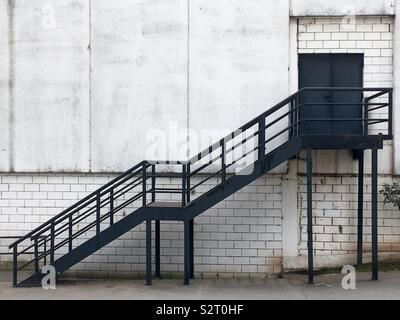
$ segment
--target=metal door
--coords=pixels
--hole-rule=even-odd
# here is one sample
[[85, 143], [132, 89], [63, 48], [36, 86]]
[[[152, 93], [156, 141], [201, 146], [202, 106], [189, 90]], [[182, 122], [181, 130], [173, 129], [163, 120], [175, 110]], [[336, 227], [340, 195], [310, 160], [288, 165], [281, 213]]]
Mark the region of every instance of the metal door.
[[[305, 104], [300, 113], [301, 119], [330, 119], [330, 121], [326, 120], [314, 121], [306, 121], [302, 124], [302, 128], [301, 132], [305, 134], [362, 134], [362, 121], [337, 121], [334, 119], [357, 118], [362, 118], [362, 100], [363, 96], [361, 91], [337, 91], [328, 90], [324, 91], [305, 92], [301, 100]], [[364, 58], [363, 54], [301, 54], [299, 57], [299, 87], [343, 87], [350, 88], [363, 86], [363, 64]]]

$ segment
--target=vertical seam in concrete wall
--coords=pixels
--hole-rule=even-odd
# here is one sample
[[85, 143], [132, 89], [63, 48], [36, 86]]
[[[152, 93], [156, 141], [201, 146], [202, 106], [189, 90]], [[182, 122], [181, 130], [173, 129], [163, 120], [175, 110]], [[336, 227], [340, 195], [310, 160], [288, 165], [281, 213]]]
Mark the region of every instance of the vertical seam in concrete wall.
[[399, 40], [400, 32], [400, 0], [396, 4], [395, 12], [393, 36], [393, 80], [394, 94], [393, 119], [394, 140], [393, 143], [393, 174], [400, 174], [400, 38]]
[[88, 153], [89, 159], [89, 172], [92, 172], [92, 42], [91, 44], [92, 38], [92, 0], [88, 0], [89, 2], [89, 14], [88, 18], [89, 20], [89, 34], [88, 36], [89, 40], [88, 51], [89, 56], [88, 58], [89, 62], [88, 71], [88, 78], [89, 94], [88, 98], [89, 112], [89, 155]]
[[190, 155], [189, 131], [190, 119], [190, 0], [187, 0], [187, 111], [186, 109], [187, 115], [186, 125], [187, 127], [187, 142], [186, 140], [187, 146], [187, 156], [189, 159]]
[[8, 0], [7, 5], [9, 24], [8, 26], [9, 30], [8, 36], [9, 36], [8, 42], [9, 50], [9, 81], [8, 85], [9, 91], [9, 168], [10, 172], [14, 172], [14, 153], [15, 145], [14, 147], [15, 133], [15, 71], [16, 67], [15, 62], [15, 12], [13, 2], [13, 0]]

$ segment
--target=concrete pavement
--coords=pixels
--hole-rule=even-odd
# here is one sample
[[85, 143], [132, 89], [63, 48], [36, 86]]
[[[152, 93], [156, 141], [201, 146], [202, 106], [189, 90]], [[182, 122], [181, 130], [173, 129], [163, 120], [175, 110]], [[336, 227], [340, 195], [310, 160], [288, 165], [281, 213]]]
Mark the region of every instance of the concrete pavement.
[[291, 274], [286, 275], [281, 279], [276, 278], [266, 279], [199, 279], [192, 281], [191, 286], [183, 286], [181, 280], [173, 279], [154, 280], [153, 285], [148, 287], [144, 285], [144, 280], [64, 280], [60, 282], [55, 290], [45, 290], [41, 288], [13, 288], [9, 280], [10, 274], [3, 273], [0, 277], [0, 299], [136, 299], [170, 299], [174, 300], [197, 299], [297, 299], [400, 299], [400, 272], [395, 271], [391, 272], [381, 272], [379, 281], [370, 281], [370, 273], [357, 273], [357, 290], [342, 290], [341, 285], [342, 274], [333, 274], [316, 276], [316, 285], [307, 285], [307, 275]]

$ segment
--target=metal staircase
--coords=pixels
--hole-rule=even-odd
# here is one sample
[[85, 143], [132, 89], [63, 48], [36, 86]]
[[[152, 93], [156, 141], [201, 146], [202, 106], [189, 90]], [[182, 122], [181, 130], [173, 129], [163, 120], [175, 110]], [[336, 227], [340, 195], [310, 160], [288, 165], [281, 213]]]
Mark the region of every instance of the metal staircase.
[[[310, 188], [312, 180], [311, 149], [348, 149], [361, 151], [372, 148], [374, 154], [383, 147], [383, 140], [392, 138], [392, 88], [303, 88], [189, 160], [184, 162], [176, 161], [143, 161], [95, 191], [10, 245], [13, 253], [13, 286], [31, 286], [40, 285], [42, 277], [41, 269], [42, 265], [50, 264], [55, 267], [57, 274], [60, 274], [142, 223], [146, 221], [146, 283], [151, 284], [152, 275], [151, 228], [155, 220], [155, 275], [160, 278], [160, 220], [184, 222], [184, 283], [188, 284], [190, 278], [194, 277], [193, 219], [210, 208], [284, 162], [294, 157], [303, 150], [307, 149], [308, 171], [308, 184]], [[302, 119], [302, 109], [308, 106], [305, 97], [309, 92], [324, 91], [350, 92], [357, 91], [365, 95], [364, 100], [359, 102], [362, 116], [358, 118], [344, 118]], [[330, 134], [316, 135], [304, 134], [303, 127], [309, 121], [328, 122], [361, 122], [363, 130], [362, 134]], [[309, 187], [308, 198], [308, 217], [309, 281], [313, 282], [312, 215], [312, 195]], [[18, 279], [21, 270], [31, 270], [33, 274], [22, 280]], [[164, 179], [175, 182], [164, 187]], [[377, 246], [377, 238], [373, 237], [373, 248]], [[382, 109], [386, 109], [383, 115], [376, 112]], [[176, 169], [167, 171], [172, 173], [166, 173], [165, 167]], [[358, 246], [362, 250], [362, 240], [362, 236]], [[206, 192], [196, 192], [207, 187]]]

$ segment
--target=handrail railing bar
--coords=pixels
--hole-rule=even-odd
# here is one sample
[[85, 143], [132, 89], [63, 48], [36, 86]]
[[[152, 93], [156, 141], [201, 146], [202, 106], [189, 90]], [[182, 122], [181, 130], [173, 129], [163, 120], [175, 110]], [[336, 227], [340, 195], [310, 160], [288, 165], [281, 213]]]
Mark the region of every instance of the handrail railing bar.
[[380, 106], [370, 109], [366, 110], [369, 112], [370, 112], [380, 109], [384, 108], [389, 107], [389, 104], [384, 105]]
[[17, 271], [20, 271], [29, 265], [35, 262], [33, 261], [35, 260], [32, 260], [28, 262], [17, 268]]
[[[89, 208], [83, 212], [78, 214], [73, 221], [72, 226], [73, 226], [85, 219], [91, 215], [96, 211], [96, 206], [94, 206]], [[70, 225], [69, 224], [69, 221], [64, 224], [61, 227], [57, 228], [57, 231], [59, 231], [66, 226]], [[69, 215], [64, 218], [66, 219], [59, 220], [56, 225], [58, 226], [60, 224], [64, 221], [69, 217]], [[44, 231], [45, 232], [49, 230], [51, 228], [46, 228], [39, 233], [37, 234], [42, 235]], [[56, 233], [56, 236], [67, 230], [67, 228], [60, 233]], [[105, 203], [102, 207], [103, 207], [109, 203]], [[106, 201], [107, 199], [103, 200]]]
[[[86, 213], [90, 213], [85, 217], [87, 218], [90, 214], [94, 213], [96, 209], [96, 205], [94, 205], [83, 212], [77, 215], [74, 220], [79, 219], [83, 214], [84, 216]], [[118, 190], [116, 194], [117, 194], [117, 197], [114, 197], [114, 200], [116, 200], [140, 184], [142, 183], [140, 182], [132, 187], [129, 183], [128, 185], [123, 188], [130, 187], [130, 188], [123, 193], [118, 195], [118, 194], [122, 189]], [[102, 208], [109, 204], [110, 202], [109, 196], [108, 198], [103, 198], [101, 201], [101, 208]], [[57, 220], [56, 225], [60, 224], [61, 223], [69, 217], [69, 215], [67, 215], [61, 218], [62, 219]], [[50, 225], [48, 227], [44, 229], [39, 233], [36, 235], [40, 235], [42, 234], [50, 229]], [[73, 212], [70, 214], [74, 214], [78, 212], [86, 206], [82, 206], [79, 210]], [[140, 179], [135, 179], [135, 181], [140, 180], [143, 178], [138, 178]], [[92, 202], [88, 203], [91, 204]], [[78, 221], [82, 221], [82, 218], [81, 220]], [[75, 225], [76, 223], [72, 224]]]
[[253, 153], [259, 149], [260, 147], [261, 146], [256, 146], [254, 149], [249, 151], [242, 154], [241, 157], [238, 158], [233, 161], [228, 165], [225, 167], [228, 168], [235, 164], [252, 153]]
[[382, 122], [386, 122], [389, 120], [387, 119], [383, 119], [365, 118], [308, 118], [302, 120], [307, 122], [322, 121], [361, 121], [370, 121], [385, 120]]
[[305, 87], [301, 89], [297, 92], [316, 91], [353, 91], [370, 92], [374, 92], [378, 91], [383, 92], [383, 95], [393, 89], [390, 88], [376, 87], [367, 88], [363, 87]]
[[[25, 252], [33, 248], [34, 248], [34, 243], [31, 244], [23, 249], [23, 250], [17, 253], [17, 257], [18, 256], [21, 254], [28, 254]], [[39, 236], [38, 238], [43, 239], [47, 238], [44, 236]], [[31, 238], [30, 240], [31, 242], [34, 241], [34, 238]], [[39, 240], [42, 241], [44, 240]]]
[[[94, 221], [89, 224], [74, 234], [73, 235], [73, 239], [75, 239], [84, 233], [88, 231], [94, 227], [96, 223], [96, 221]], [[108, 212], [101, 216], [99, 220], [100, 222], [100, 223], [104, 221], [110, 217], [110, 213], [112, 212]], [[63, 244], [67, 243], [64, 241], [68, 240], [66, 239], [64, 240], [63, 240], [65, 243]]]
[[[127, 176], [126, 176], [122, 179], [107, 189], [100, 192], [100, 195], [103, 196], [110, 192], [111, 189], [115, 189], [130, 179], [141, 174], [141, 168], [139, 169], [137, 169], [137, 171], [131, 173]], [[136, 180], [143, 178], [141, 177], [143, 176], [139, 176]]]
[[383, 103], [385, 102], [380, 103], [376, 102], [378, 103], [337, 103], [333, 102], [333, 103], [324, 102], [320, 103], [308, 102], [304, 105], [320, 106], [319, 105], [341, 106], [345, 106], [347, 105], [352, 106], [356, 105], [357, 106], [363, 106], [365, 105], [369, 106], [380, 105], [384, 104], [388, 105], [388, 103]]
[[114, 190], [114, 194], [115, 196], [121, 189], [122, 191], [125, 187], [130, 185], [142, 179], [142, 176], [141, 176], [137, 178], [132, 181], [129, 181], [129, 183], [127, 185], [120, 189], [116, 191], [115, 190], [118, 187], [129, 180], [130, 179], [128, 179], [114, 188], [110, 189], [108, 192], [104, 192], [104, 193], [100, 195], [103, 196], [110, 192], [112, 190]]
[[[73, 234], [72, 240], [77, 238], [78, 237], [96, 226], [97, 221], [93, 221], [87, 225], [83, 228], [77, 232]], [[69, 238], [65, 238], [55, 246], [55, 250], [56, 250], [62, 247], [69, 242]], [[111, 212], [108, 212], [100, 217], [99, 221], [100, 223], [104, 221], [110, 217]]]
[[22, 250], [23, 251], [17, 252], [17, 256], [21, 255], [22, 254], [28, 254], [25, 252], [33, 248], [34, 247], [34, 243], [31, 244], [27, 247]]
[[[0, 256], [5, 256], [14, 254], [11, 252], [2, 252], [1, 254], [0, 252]], [[33, 255], [36, 253], [32, 251], [25, 254]]]
[[155, 190], [156, 192], [161, 191], [166, 191], [164, 190], [171, 191], [177, 191], [181, 192], [182, 190], [182, 188], [155, 188]]
[[176, 160], [147, 160], [146, 162], [150, 164], [151, 165], [172, 165], [170, 166], [176, 165], [180, 165], [187, 164], [188, 161]]
[[159, 172], [154, 174], [147, 174], [146, 176], [146, 180], [147, 180], [151, 178], [181, 178], [182, 176], [183, 175], [179, 172]]
[[[91, 229], [96, 226], [96, 221], [93, 221], [88, 225], [83, 228], [73, 235], [72, 240], [76, 239], [78, 237]], [[66, 244], [67, 244], [69, 240], [70, 239], [66, 238], [56, 245], [55, 250], [56, 250], [62, 247]], [[101, 223], [106, 220], [110, 217], [110, 212], [108, 212], [100, 217], [99, 222]]]
[[232, 165], [237, 162], [246, 157], [250, 154], [254, 152], [260, 148], [261, 147], [260, 145], [256, 145], [254, 148], [254, 149], [251, 150], [241, 154], [239, 157], [231, 161], [233, 161], [233, 162], [229, 164], [226, 164], [226, 168], [230, 167]]
[[[208, 162], [202, 165], [198, 168], [192, 171], [190, 174], [191, 177], [194, 176], [215, 162], [211, 161], [213, 160], [209, 160]], [[220, 156], [221, 158], [221, 155]]]
[[[211, 179], [220, 174], [222, 170], [219, 170], [217, 171], [200, 182], [190, 188], [190, 191], [194, 190], [194, 189], [203, 184], [207, 181]], [[218, 186], [220, 184], [219, 182]]]
[[387, 89], [383, 90], [374, 90], [377, 91], [381, 91], [373, 95], [366, 97], [365, 96], [365, 101], [367, 102], [382, 96], [392, 91], [392, 89], [385, 88]]
[[367, 124], [367, 126], [373, 125], [376, 124], [388, 122], [388, 120], [386, 119], [379, 119], [381, 120], [376, 120], [373, 122]]
[[182, 190], [176, 191], [163, 190], [159, 190], [155, 193], [158, 194], [181, 194], [182, 192]]
[[[73, 220], [72, 226], [74, 226], [86, 219], [95, 211], [96, 207], [91, 207], [92, 212], [89, 212], [85, 215], [81, 214], [77, 219]], [[55, 232], [55, 237], [67, 231], [69, 227], [69, 222], [57, 229], [57, 232]], [[121, 206], [118, 206], [113, 210], [114, 214], [120, 210], [122, 208], [118, 208]], [[102, 204], [101, 208], [104, 208], [109, 202]], [[122, 205], [126, 204], [125, 206], [131, 203], [131, 202], [127, 204], [127, 202], [132, 199], [128, 199], [130, 200], [124, 202]], [[39, 242], [37, 244], [41, 245], [45, 242], [43, 240]], [[138, 196], [138, 198], [132, 201], [132, 202], [140, 198], [141, 194], [139, 194], [134, 197]], [[88, 223], [91, 224], [95, 224], [96, 220], [93, 221]], [[110, 215], [110, 212], [106, 213]], [[21, 254], [24, 252], [20, 252]]]
[[190, 177], [191, 177], [197, 174], [201, 171], [208, 167], [209, 166], [214, 163], [221, 158], [222, 158], [222, 153], [216, 156], [212, 159], [208, 161], [208, 162], [204, 164], [200, 167], [191, 172]]
[[302, 119], [298, 121], [297, 121], [291, 125], [280, 131], [274, 135], [270, 138], [265, 141], [265, 143], [268, 143], [275, 139], [279, 136], [280, 136], [284, 133], [289, 130], [303, 121], [305, 120]]
[[114, 208], [114, 213], [118, 212], [121, 209], [125, 207], [131, 203], [141, 198], [142, 196], [142, 194], [140, 193], [138, 194], [130, 199], [129, 199], [123, 203], [119, 205]]
[[299, 104], [299, 105], [285, 113], [279, 117], [270, 122], [266, 124], [265, 129], [267, 129], [271, 127], [275, 124], [293, 113], [294, 113], [302, 108], [303, 104]]
[[[114, 193], [114, 200], [116, 200], [120, 198], [121, 196], [125, 195], [130, 191], [139, 186], [142, 182], [143, 181], [139, 181], [139, 182], [133, 185], [129, 184], [123, 188]], [[135, 193], [138, 193], [142, 191], [139, 191]]]
[[[84, 215], [80, 215], [78, 219], [72, 221], [72, 227], [83, 221], [93, 214], [96, 210], [96, 206], [93, 211], [94, 212], [90, 212], [83, 216]], [[55, 235], [56, 237], [67, 231], [69, 228], [69, 222], [59, 227], [55, 233]], [[104, 207], [106, 206], [102, 206], [100, 209]], [[96, 221], [95, 219], [94, 221]]]
[[226, 150], [225, 155], [226, 155], [231, 152], [238, 148], [240, 146], [250, 141], [259, 135], [260, 131], [258, 130], [250, 136], [246, 138], [245, 138], [237, 143], [233, 146], [226, 148]]

